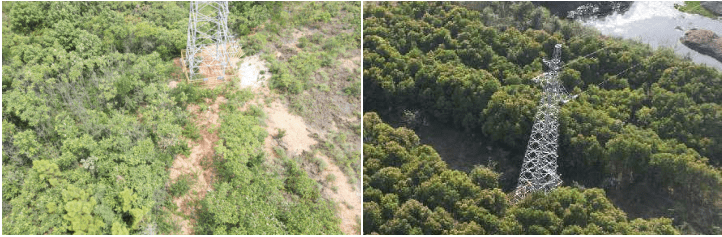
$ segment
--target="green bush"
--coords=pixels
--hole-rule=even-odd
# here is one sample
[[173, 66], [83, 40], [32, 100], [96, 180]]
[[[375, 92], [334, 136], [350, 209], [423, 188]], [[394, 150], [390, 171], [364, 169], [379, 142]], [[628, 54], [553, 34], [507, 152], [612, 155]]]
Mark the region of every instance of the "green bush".
[[304, 84], [301, 80], [294, 79], [292, 75], [278, 71], [271, 71], [274, 73], [271, 79], [271, 86], [274, 88], [287, 93], [296, 94], [300, 93], [304, 88]]
[[336, 178], [337, 177], [333, 174], [328, 174], [325, 179], [325, 180], [327, 183], [331, 183], [335, 182]]
[[191, 139], [195, 141], [198, 141], [201, 137], [199, 130], [197, 126], [191, 122], [188, 122], [184, 127], [182, 134], [186, 137]]
[[189, 176], [191, 175], [182, 175], [172, 184], [170, 185], [169, 192], [173, 197], [177, 197], [181, 196], [185, 194], [189, 191], [192, 184], [192, 177]]
[[359, 81], [355, 82], [350, 86], [344, 88], [343, 91], [347, 96], [357, 97], [360, 95], [361, 85]]
[[283, 138], [286, 134], [286, 130], [284, 129], [277, 129], [277, 133], [274, 137], [274, 138], [279, 139]]
[[320, 197], [320, 193], [317, 182], [309, 177], [305, 170], [300, 168], [296, 162], [290, 159], [285, 159], [284, 164], [286, 167], [286, 172], [285, 189], [299, 196], [304, 199], [311, 201], [315, 201]]

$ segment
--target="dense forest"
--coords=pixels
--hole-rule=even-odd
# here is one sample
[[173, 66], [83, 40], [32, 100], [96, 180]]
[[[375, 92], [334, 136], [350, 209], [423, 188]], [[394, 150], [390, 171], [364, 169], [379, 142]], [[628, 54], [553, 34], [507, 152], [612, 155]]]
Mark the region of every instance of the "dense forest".
[[[255, 94], [230, 83], [211, 89], [184, 82], [179, 64], [174, 62], [186, 46], [189, 2], [2, 2], [2, 228], [4, 234], [178, 234], [179, 224], [169, 216], [178, 215], [195, 223], [194, 232], [198, 234], [340, 234], [338, 217], [332, 202], [320, 197], [319, 184], [292, 160], [280, 167], [280, 171], [270, 168], [262, 147], [266, 135], [263, 111], [255, 106], [244, 106]], [[334, 17], [318, 4], [269, 2], [230, 2], [229, 27], [239, 38], [247, 55], [254, 55], [260, 48], [251, 35], [263, 27], [264, 37], [275, 38], [286, 29], [319, 24]], [[175, 157], [189, 154], [189, 144], [200, 136], [199, 130], [217, 134], [221, 139], [215, 146], [216, 155], [203, 164], [217, 170], [217, 177], [209, 194], [192, 204], [195, 211], [189, 216], [179, 212], [173, 198], [190, 192], [191, 178], [169, 180], [169, 173]], [[207, 109], [217, 96], [224, 96], [227, 100], [220, 108], [220, 127], [200, 128], [193, 123], [198, 119], [186, 108], [192, 105]], [[336, 8], [347, 7], [360, 15], [360, 3], [333, 4]], [[317, 17], [306, 18], [297, 13], [289, 14], [291, 8]], [[285, 61], [275, 63], [275, 67], [289, 67]], [[175, 87], [169, 87], [170, 81], [180, 81]], [[360, 49], [360, 40], [354, 45]]]
[[[612, 234], [651, 233], [659, 234], [686, 233], [721, 234], [722, 229], [722, 133], [722, 73], [712, 68], [697, 65], [674, 54], [671, 49], [652, 50], [648, 45], [604, 36], [575, 22], [562, 20], [529, 2], [490, 2], [476, 3], [382, 2], [364, 6], [364, 25], [364, 233], [397, 234], [435, 234], [454, 233], [495, 234], [566, 234], [579, 233]], [[513, 169], [511, 176], [518, 176], [541, 90], [531, 79], [543, 72], [542, 58], [549, 57], [555, 44], [563, 44], [561, 80], [569, 92], [580, 96], [561, 107], [558, 169], [565, 186], [545, 195], [536, 193], [514, 206], [505, 197], [516, 187], [516, 180], [501, 180], [499, 176]], [[433, 123], [452, 127], [461, 132], [475, 134], [494, 146], [510, 151], [497, 166], [485, 166], [480, 157], [467, 157], [481, 165], [468, 172], [451, 170], [432, 147], [422, 144], [412, 130], [385, 125], [381, 120], [403, 120], [401, 124], [411, 129]]]
[[3, 109], [3, 234], [115, 234], [142, 233], [157, 228], [162, 232], [173, 228], [163, 218], [168, 193], [164, 189], [168, 168], [175, 154], [188, 150], [181, 137], [188, 116], [172, 97], [166, 84], [173, 73], [179, 72], [170, 59], [177, 56], [185, 45], [183, 22], [187, 22], [187, 5], [171, 2], [144, 4], [121, 2], [7, 2], [3, 4], [3, 87], [2, 91]]

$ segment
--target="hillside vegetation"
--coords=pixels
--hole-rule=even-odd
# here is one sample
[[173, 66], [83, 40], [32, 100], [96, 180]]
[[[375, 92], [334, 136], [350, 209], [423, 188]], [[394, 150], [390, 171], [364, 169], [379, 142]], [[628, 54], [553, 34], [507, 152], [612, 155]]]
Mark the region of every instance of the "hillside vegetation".
[[102, 234], [161, 233], [170, 231], [173, 225], [164, 219], [171, 205], [165, 185], [174, 155], [189, 150], [181, 135], [188, 116], [183, 107], [178, 106], [166, 84], [173, 73], [179, 72], [170, 59], [177, 56], [185, 45], [183, 22], [187, 22], [187, 3], [159, 2], [150, 5], [125, 2], [3, 2], [3, 97], [3, 183], [3, 234]]
[[[647, 233], [722, 233], [722, 171], [722, 133], [722, 73], [712, 68], [696, 65], [677, 56], [669, 49], [652, 50], [647, 45], [606, 37], [591, 29], [551, 16], [547, 10], [527, 2], [458, 3], [464, 7], [448, 3], [405, 2], [394, 4], [367, 4], [364, 11], [364, 112], [376, 112], [386, 118], [405, 117], [407, 127], [413, 128], [429, 121], [454, 127], [459, 131], [480, 135], [485, 141], [512, 152], [503, 158], [508, 166], [476, 168], [469, 173], [449, 170], [429, 146], [420, 146], [409, 130], [394, 130], [382, 124], [376, 115], [367, 114], [364, 119], [364, 233], [420, 233], [467, 230], [471, 233]], [[516, 180], [501, 183], [495, 173], [514, 171], [517, 177], [542, 89], [530, 80], [543, 72], [542, 61], [557, 43], [563, 44], [562, 61], [566, 63], [559, 76], [566, 89], [579, 97], [563, 106], [560, 114], [559, 171], [566, 186], [546, 196], [534, 195], [517, 205], [509, 205], [499, 187], [507, 193], [514, 188]], [[629, 221], [626, 216], [649, 218]], [[480, 157], [466, 158], [481, 161]]]
[[395, 129], [382, 121], [375, 112], [364, 115], [364, 134], [366, 142], [364, 146], [365, 164], [364, 171], [364, 233], [399, 234], [585, 234], [677, 234], [669, 218], [663, 218], [647, 220], [639, 219], [629, 220], [624, 212], [615, 207], [605, 196], [605, 192], [597, 188], [583, 190], [566, 187], [557, 189], [547, 195], [536, 193], [514, 205], [510, 205], [506, 194], [498, 187], [498, 174], [486, 167], [477, 166], [469, 173], [448, 169], [445, 163], [432, 147], [419, 144], [419, 139], [413, 131], [402, 127]]
[[[246, 104], [255, 96], [250, 91], [237, 88], [233, 82], [210, 89], [180, 81], [171, 89], [168, 82], [184, 79], [180, 68], [174, 61], [185, 47], [189, 2], [4, 2], [2, 25], [2, 191], [3, 234], [175, 234], [182, 226], [170, 217], [177, 215], [192, 221], [194, 234], [340, 234], [339, 223], [334, 203], [319, 196], [319, 185], [292, 161], [281, 167], [283, 176], [267, 163], [263, 146], [266, 135], [263, 110]], [[172, 182], [168, 176], [175, 157], [190, 154], [189, 144], [201, 137], [200, 131], [219, 135], [220, 141], [214, 145], [216, 156], [204, 158], [200, 164], [214, 170], [213, 188], [201, 199], [189, 203], [191, 214], [179, 213], [173, 198], [195, 192], [193, 175], [183, 176]], [[277, 18], [291, 8], [323, 15], [318, 6], [292, 3], [259, 3], [231, 2], [230, 29], [242, 38], [244, 52], [253, 52], [255, 44], [244, 44], [255, 27]], [[186, 109], [193, 106], [207, 112], [214, 99], [225, 97], [218, 110], [220, 126], [200, 127], [193, 123], [198, 119]], [[308, 25], [321, 23], [326, 18], [311, 18], [297, 24]], [[276, 27], [291, 27], [295, 25], [267, 24]]]
[[[321, 159], [319, 153], [333, 154], [333, 162], [352, 180], [359, 180], [360, 154], [358, 145], [360, 138], [360, 117], [343, 123], [337, 118], [360, 110], [360, 73], [358, 68], [347, 69], [339, 66], [342, 60], [360, 53], [360, 2], [229, 2], [231, 17], [228, 25], [238, 34], [246, 56], [257, 56], [268, 64], [268, 71], [259, 71], [272, 91], [252, 104], [253, 94], [259, 95], [265, 88], [226, 95], [228, 106], [221, 106], [219, 134], [220, 140], [215, 146], [214, 165], [220, 178], [214, 184], [214, 191], [209, 193], [198, 204], [196, 234], [347, 234], [360, 232], [360, 223], [353, 219], [358, 211], [349, 217], [342, 214], [338, 204], [357, 205], [350, 200], [336, 200], [324, 194], [324, 190], [335, 189], [334, 183], [320, 176], [321, 171], [332, 165]], [[299, 137], [301, 133], [291, 134], [291, 130], [267, 130], [271, 107], [275, 100], [289, 104], [290, 111], [301, 116], [306, 125], [327, 124], [336, 121], [338, 131], [332, 131], [326, 127], [316, 130], [336, 134], [343, 139], [334, 139], [330, 136], [306, 138], [324, 144], [329, 150], [323, 150], [313, 147], [298, 155], [288, 147], [301, 145], [282, 143], [283, 137]], [[336, 103], [350, 107], [349, 111], [342, 111], [328, 102], [329, 98]], [[344, 221], [354, 224], [353, 228], [341, 228]], [[344, 93], [345, 88], [353, 88], [356, 94]], [[245, 111], [237, 110], [245, 105]]]

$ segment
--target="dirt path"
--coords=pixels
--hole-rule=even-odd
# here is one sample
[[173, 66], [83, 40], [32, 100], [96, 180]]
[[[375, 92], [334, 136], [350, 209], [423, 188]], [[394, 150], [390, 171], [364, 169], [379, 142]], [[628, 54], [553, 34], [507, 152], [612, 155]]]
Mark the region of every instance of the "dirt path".
[[360, 226], [357, 226], [356, 218], [361, 218], [362, 208], [361, 193], [360, 189], [355, 189], [353, 185], [349, 183], [347, 176], [327, 157], [324, 155], [319, 153], [317, 156], [325, 161], [328, 165], [326, 169], [321, 172], [321, 177], [326, 178], [329, 174], [333, 174], [336, 178], [334, 184], [337, 188], [337, 192], [332, 191], [329, 187], [323, 190], [323, 194], [336, 201], [339, 214], [342, 218], [341, 229], [346, 235], [359, 235]]
[[[188, 174], [195, 176], [195, 183], [191, 188], [189, 192], [182, 196], [173, 198], [173, 202], [178, 206], [177, 210], [188, 216], [194, 213], [191, 203], [195, 200], [202, 200], [208, 191], [212, 189], [213, 178], [215, 175], [212, 169], [207, 169], [203, 167], [212, 161], [214, 143], [219, 140], [217, 133], [208, 133], [211, 127], [217, 128], [219, 126], [219, 106], [227, 100], [222, 96], [218, 96], [206, 111], [200, 111], [200, 106], [196, 105], [188, 105], [187, 110], [194, 115], [193, 122], [198, 127], [201, 137], [199, 142], [188, 141], [188, 145], [192, 147], [190, 156], [178, 155], [173, 163], [170, 174], [170, 181], [175, 182], [181, 175]], [[191, 221], [174, 214], [172, 218], [181, 224], [180, 234], [185, 235], [192, 234], [192, 225]], [[211, 103], [210, 99], [206, 99], [207, 104]]]
[[[202, 200], [208, 191], [212, 190], [212, 184], [216, 173], [209, 167], [214, 153], [214, 145], [219, 139], [217, 131], [209, 132], [211, 129], [215, 130], [220, 126], [219, 115], [219, 106], [227, 101], [224, 96], [218, 96], [215, 100], [205, 99], [205, 104], [209, 105], [204, 111], [200, 111], [200, 105], [188, 105], [186, 109], [193, 115], [192, 122], [198, 128], [201, 138], [198, 142], [188, 140], [188, 145], [191, 149], [191, 154], [187, 157], [183, 155], [177, 155], [170, 170], [170, 184], [174, 183], [181, 175], [192, 175], [194, 183], [188, 193], [172, 199], [178, 208], [176, 211], [186, 215], [185, 219], [182, 215], [173, 214], [171, 218], [181, 225], [179, 234], [186, 235], [192, 234], [193, 220], [186, 218], [195, 214], [194, 202]], [[238, 50], [230, 59], [230, 63], [237, 68], [237, 75], [242, 79], [237, 82], [239, 88], [248, 87], [261, 88], [261, 80], [266, 79], [263, 75], [268, 69], [263, 61], [257, 56], [252, 56], [240, 59], [242, 52]], [[198, 87], [213, 88], [222, 85], [226, 82], [214, 79], [219, 75], [217, 69], [201, 65], [200, 73], [210, 80], [197, 83]], [[178, 81], [171, 81], [168, 87], [173, 88], [177, 86]], [[174, 60], [177, 66], [181, 66], [180, 57]], [[208, 53], [205, 49], [202, 54]], [[232, 78], [227, 75], [226, 78]]]

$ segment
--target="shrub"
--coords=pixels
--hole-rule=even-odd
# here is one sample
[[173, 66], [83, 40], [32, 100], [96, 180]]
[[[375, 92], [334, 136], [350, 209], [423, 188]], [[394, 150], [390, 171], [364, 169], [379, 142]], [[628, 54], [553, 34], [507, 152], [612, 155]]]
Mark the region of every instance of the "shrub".
[[175, 183], [171, 184], [169, 191], [171, 195], [171, 196], [176, 197], [180, 196], [188, 192], [189, 191], [192, 184], [192, 180], [191, 176], [186, 174], [187, 175], [182, 175], [177, 179]]

